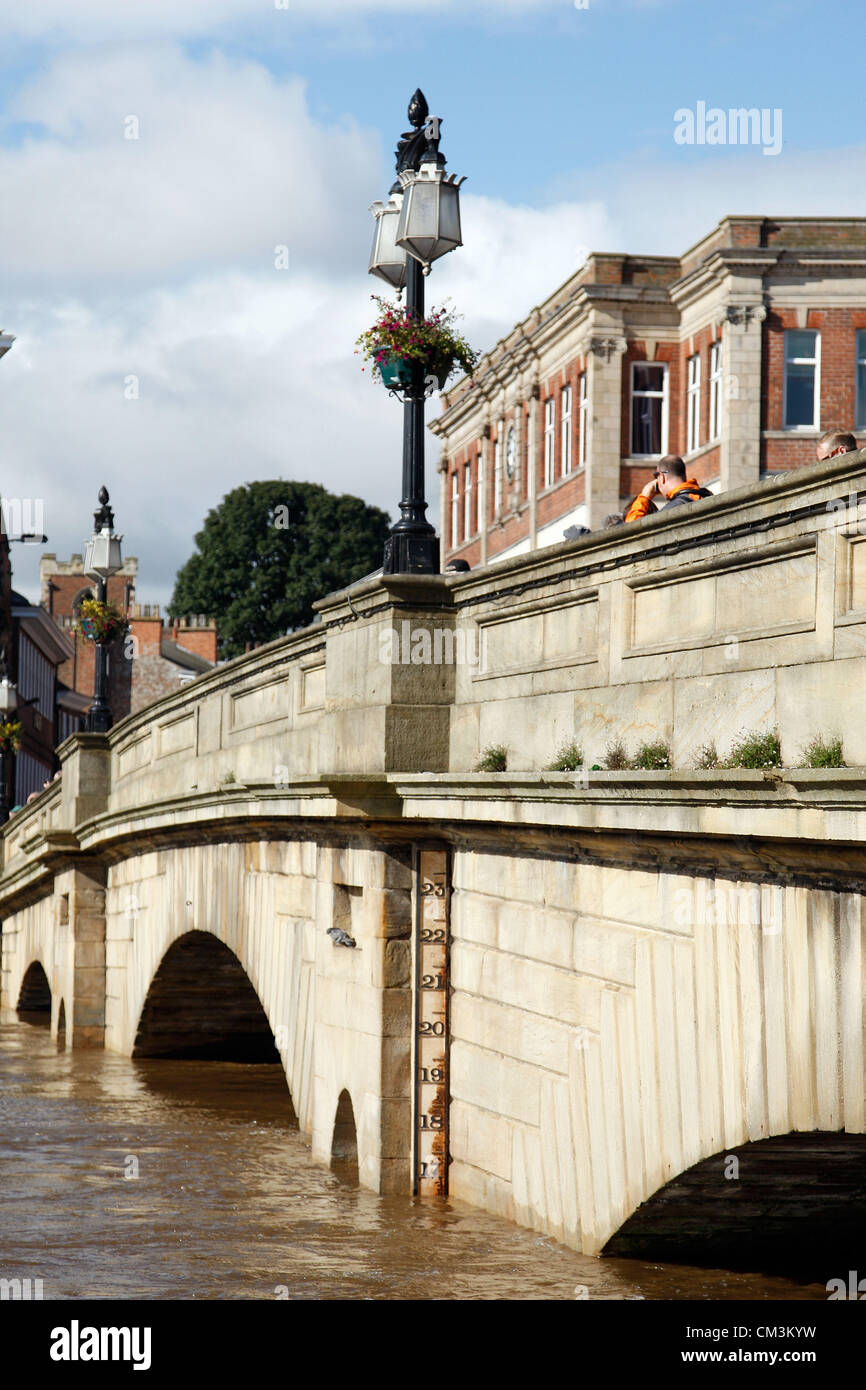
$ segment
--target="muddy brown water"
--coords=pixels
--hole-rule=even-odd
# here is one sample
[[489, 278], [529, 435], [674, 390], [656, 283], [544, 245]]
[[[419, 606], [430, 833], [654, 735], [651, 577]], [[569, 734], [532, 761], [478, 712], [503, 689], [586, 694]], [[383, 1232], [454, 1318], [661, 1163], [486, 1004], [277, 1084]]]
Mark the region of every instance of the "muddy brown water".
[[0, 1024], [0, 1278], [41, 1279], [44, 1299], [542, 1300], [602, 1299], [607, 1300], [826, 1300], [825, 1287], [758, 1275], [581, 1256], [554, 1241], [453, 1200], [425, 1201], [376, 1195], [348, 1185], [311, 1158], [309, 1145], [292, 1122], [289, 1094], [280, 1067], [208, 1062], [136, 1061], [100, 1052], [58, 1053], [46, 1029], [16, 1020]]

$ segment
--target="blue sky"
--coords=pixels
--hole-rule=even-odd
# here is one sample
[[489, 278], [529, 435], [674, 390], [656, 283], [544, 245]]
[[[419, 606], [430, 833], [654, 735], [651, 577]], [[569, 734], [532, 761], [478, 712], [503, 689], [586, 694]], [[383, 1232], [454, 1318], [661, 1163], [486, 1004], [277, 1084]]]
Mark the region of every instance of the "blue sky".
[[[857, 58], [866, 21], [852, 5], [661, 0], [525, 0], [287, 0], [107, 0], [32, 0], [28, 6], [0, 2], [0, 168], [5, 204], [0, 262], [0, 326], [18, 339], [0, 366], [4, 494], [43, 497], [50, 548], [62, 556], [80, 548], [99, 484], [108, 482], [129, 552], [140, 556], [139, 599], [165, 602], [204, 515], [231, 486], [254, 477], [305, 477], [395, 510], [399, 478], [399, 408], [359, 372], [352, 342], [369, 315], [369, 203], [386, 193], [409, 95], [418, 84], [444, 122], [442, 146], [452, 172], [464, 175], [464, 247], [435, 267], [432, 302], [453, 296], [474, 346], [487, 347], [573, 270], [590, 248], [676, 253], [707, 232], [725, 212], [866, 214]], [[674, 143], [674, 112], [697, 105], [781, 109], [784, 141], [777, 157], [753, 147], [683, 146]], [[35, 596], [38, 554], [15, 547], [15, 583]], [[427, 494], [437, 503], [436, 442], [430, 438]], [[289, 246], [289, 273], [275, 272], [273, 249]], [[123, 138], [128, 115], [141, 122], [138, 141]]]

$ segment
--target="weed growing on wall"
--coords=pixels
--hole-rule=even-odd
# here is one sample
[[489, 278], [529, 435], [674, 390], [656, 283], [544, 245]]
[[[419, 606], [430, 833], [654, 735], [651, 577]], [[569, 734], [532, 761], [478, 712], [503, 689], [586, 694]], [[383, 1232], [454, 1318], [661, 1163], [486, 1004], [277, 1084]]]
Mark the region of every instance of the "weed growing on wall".
[[833, 739], [826, 742], [822, 735], [817, 735], [806, 745], [801, 754], [803, 761], [801, 765], [810, 768], [840, 768], [846, 766], [843, 760], [843, 752], [841, 739]]
[[777, 728], [763, 733], [756, 731], [744, 733], [734, 744], [724, 766], [734, 768], [759, 769], [782, 766], [782, 758], [779, 734]]
[[630, 767], [635, 770], [659, 770], [670, 769], [672, 765], [669, 745], [660, 741], [642, 743], [630, 763]]
[[554, 771], [575, 771], [583, 766], [583, 750], [575, 741], [561, 747], [555, 759], [549, 766], [547, 770]]
[[473, 771], [496, 772], [507, 770], [507, 748], [498, 744], [485, 749], [475, 766]]

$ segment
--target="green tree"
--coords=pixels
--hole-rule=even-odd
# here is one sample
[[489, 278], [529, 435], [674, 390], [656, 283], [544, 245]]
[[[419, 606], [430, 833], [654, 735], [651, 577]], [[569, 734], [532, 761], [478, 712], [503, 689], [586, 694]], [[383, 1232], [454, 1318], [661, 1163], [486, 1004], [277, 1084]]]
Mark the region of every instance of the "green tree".
[[220, 657], [230, 658], [244, 652], [247, 643], [264, 643], [311, 622], [313, 601], [379, 567], [390, 521], [384, 512], [349, 494], [336, 495], [313, 483], [276, 481], [248, 483], [231, 491], [208, 514], [195, 540], [196, 550], [178, 573], [169, 611], [173, 618], [200, 612], [214, 617], [218, 623]]

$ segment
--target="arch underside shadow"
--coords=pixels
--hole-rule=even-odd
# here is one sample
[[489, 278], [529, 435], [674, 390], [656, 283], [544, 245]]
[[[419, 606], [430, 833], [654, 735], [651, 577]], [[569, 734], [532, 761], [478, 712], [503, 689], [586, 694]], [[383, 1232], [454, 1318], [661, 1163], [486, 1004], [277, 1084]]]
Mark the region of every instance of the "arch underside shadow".
[[349, 1186], [358, 1186], [359, 1177], [357, 1133], [353, 1105], [348, 1091], [344, 1089], [339, 1096], [333, 1131], [331, 1155], [331, 1169], [340, 1180]]
[[866, 1135], [815, 1131], [779, 1136], [741, 1145], [704, 1160], [679, 1175], [644, 1202], [607, 1242], [603, 1255], [781, 1275], [823, 1284], [863, 1264], [866, 1247]]
[[51, 990], [45, 970], [40, 961], [36, 960], [31, 963], [23, 978], [17, 1004], [18, 1017], [25, 1021], [49, 1028], [51, 1020]]
[[279, 1063], [280, 1059], [266, 1014], [254, 988], [236, 955], [209, 932], [193, 931], [177, 939], [166, 952], [151, 983], [140, 1018], [132, 1057], [230, 1061], [250, 1063]]

